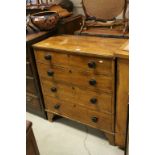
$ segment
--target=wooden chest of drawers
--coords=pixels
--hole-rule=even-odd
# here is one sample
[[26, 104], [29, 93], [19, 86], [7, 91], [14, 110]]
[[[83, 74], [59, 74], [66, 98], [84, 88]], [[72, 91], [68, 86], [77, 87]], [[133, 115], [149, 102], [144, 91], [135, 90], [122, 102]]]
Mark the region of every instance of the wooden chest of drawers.
[[45, 103], [45, 110], [47, 111], [48, 119], [51, 121], [53, 118], [54, 114], [62, 116], [82, 123], [101, 130], [105, 133], [111, 144], [115, 144], [115, 100], [116, 64], [116, 60], [114, 54], [114, 52], [126, 41], [122, 39], [106, 39], [94, 37], [86, 37], [66, 35], [62, 35], [49, 38], [34, 45], [35, 57], [36, 61], [42, 89]]

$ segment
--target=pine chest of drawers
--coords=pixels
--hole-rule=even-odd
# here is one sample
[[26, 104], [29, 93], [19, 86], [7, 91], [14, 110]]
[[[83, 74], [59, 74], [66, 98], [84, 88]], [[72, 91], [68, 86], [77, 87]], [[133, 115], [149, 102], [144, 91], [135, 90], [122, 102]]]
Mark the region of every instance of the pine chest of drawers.
[[34, 45], [35, 57], [36, 61], [45, 103], [45, 109], [47, 113], [48, 120], [52, 121], [54, 114], [62, 116], [90, 126], [99, 129], [103, 131], [111, 144], [115, 144], [115, 101], [115, 97], [116, 65], [116, 60], [114, 55], [115, 51], [126, 41], [123, 39], [108, 39], [93, 37], [76, 36], [68, 35], [63, 35], [59, 36], [51, 37]]

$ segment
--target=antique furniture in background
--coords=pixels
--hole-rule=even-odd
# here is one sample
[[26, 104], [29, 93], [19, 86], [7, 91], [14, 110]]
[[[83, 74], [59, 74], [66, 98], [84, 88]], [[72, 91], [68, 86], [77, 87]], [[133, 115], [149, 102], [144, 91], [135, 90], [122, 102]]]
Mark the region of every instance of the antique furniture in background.
[[[83, 19], [83, 23], [80, 31], [76, 32], [76, 34], [88, 35], [93, 36], [98, 36], [115, 37], [120, 38], [120, 37], [124, 38], [128, 37], [128, 21], [127, 12], [128, 4], [128, 0], [97, 0], [99, 1], [93, 0], [82, 0], [83, 8], [85, 15], [85, 16]], [[117, 17], [120, 16], [122, 17], [118, 19]]]
[[28, 121], [26, 121], [26, 155], [40, 155], [36, 141], [34, 135], [32, 128], [32, 122]]
[[59, 5], [63, 8], [69, 10], [67, 11], [72, 12], [74, 7], [73, 2], [69, 0], [54, 0], [54, 3]]
[[94, 27], [86, 29], [76, 31], [75, 34], [76, 35], [91, 36], [101, 37], [112, 38], [121, 38], [128, 39], [129, 37], [129, 32], [127, 31], [123, 33], [122, 32], [122, 28], [124, 27], [120, 26], [117, 26], [113, 27], [113, 29], [102, 27]]
[[[118, 49], [128, 40], [122, 39], [116, 39], [93, 37], [81, 36], [63, 35], [59, 36], [51, 37], [38, 43], [33, 45], [34, 49], [36, 62], [39, 75], [45, 103], [45, 111], [47, 112], [48, 120], [51, 122], [55, 114], [74, 120], [98, 129], [104, 132], [106, 136], [111, 144], [120, 146], [124, 148], [124, 143], [121, 141], [118, 142], [119, 137], [123, 139], [124, 133], [122, 135], [122, 128], [118, 129], [119, 124], [123, 127], [122, 121], [119, 117], [126, 117], [123, 105], [125, 101], [121, 97], [124, 93], [121, 86], [124, 85], [124, 80], [118, 82], [121, 71], [117, 69], [125, 69], [120, 67], [119, 63], [121, 58], [116, 56]], [[116, 133], [117, 131], [121, 132]], [[118, 107], [123, 106], [120, 108]]]
[[53, 0], [49, 1], [51, 0], [46, 0], [46, 2], [41, 0], [26, 0], [26, 15], [35, 13], [45, 11], [50, 11], [51, 7], [55, 6], [53, 7], [58, 6], [62, 8], [60, 9], [64, 9], [63, 10], [71, 13], [72, 12], [74, 7], [73, 3], [69, 0], [55, 0], [51, 1]]
[[59, 18], [60, 18], [58, 13], [50, 11], [45, 11], [37, 13], [36, 13], [32, 15], [30, 16], [32, 17], [30, 17], [33, 24], [41, 31], [52, 31], [50, 30], [55, 29], [59, 20]]
[[53, 4], [43, 3], [42, 1], [38, 0], [26, 0], [26, 15], [35, 13], [44, 11], [48, 11], [49, 9], [52, 5]]
[[58, 13], [60, 18], [66, 17], [72, 15], [73, 13], [68, 11], [60, 6], [61, 5], [54, 5], [48, 10], [50, 11], [57, 12]]
[[58, 26], [57, 27], [57, 33], [60, 34], [74, 34], [74, 32], [80, 29], [82, 24], [82, 15], [73, 15], [75, 14], [72, 15], [65, 18], [62, 18], [59, 22]]
[[33, 49], [32, 48], [32, 44], [36, 43], [52, 35], [54, 33], [52, 32], [37, 32], [39, 33], [27, 34], [26, 39], [26, 109], [27, 111], [38, 115], [44, 118], [46, 118], [46, 115], [44, 110], [44, 106], [40, 84], [38, 74], [36, 67], [36, 66]]
[[86, 17], [86, 19], [93, 19], [97, 21], [114, 21], [117, 16], [124, 10], [125, 2], [125, 0], [97, 0], [99, 1], [93, 0], [82, 0], [83, 7]]
[[[43, 12], [53, 11], [59, 14], [60, 20], [58, 25], [58, 29], [57, 29], [58, 34], [73, 34], [75, 31], [80, 29], [82, 25], [82, 15], [77, 15], [73, 14], [73, 3], [69, 0], [57, 0], [50, 2], [47, 0], [46, 3], [41, 2], [43, 1], [37, 0], [33, 0], [36, 2], [32, 4], [31, 0], [27, 0], [26, 13], [28, 17], [26, 18], [32, 17], [34, 13], [38, 13]], [[36, 24], [33, 22], [37, 22], [39, 21], [30, 22], [30, 24], [28, 24], [29, 22], [29, 20], [27, 20], [27, 25], [30, 25], [33, 29], [33, 23]], [[36, 25], [34, 25], [34, 30], [38, 31]], [[43, 29], [46, 30], [48, 29]]]

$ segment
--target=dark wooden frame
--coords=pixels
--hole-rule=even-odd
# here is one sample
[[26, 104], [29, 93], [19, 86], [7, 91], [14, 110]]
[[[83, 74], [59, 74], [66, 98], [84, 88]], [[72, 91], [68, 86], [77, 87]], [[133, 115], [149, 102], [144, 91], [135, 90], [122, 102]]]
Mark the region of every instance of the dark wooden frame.
[[[36, 64], [34, 56], [34, 54], [32, 46], [33, 44], [38, 42], [54, 34], [54, 32], [43, 32], [43, 34], [42, 32], [40, 36], [39, 33], [36, 33], [34, 38], [30, 39], [27, 40], [26, 45], [26, 54], [28, 55], [30, 63], [31, 63], [31, 67], [34, 79], [34, 83], [37, 93], [38, 94], [34, 94], [38, 97], [39, 102], [38, 103], [40, 107], [40, 110], [36, 109], [34, 109], [27, 101], [26, 109], [28, 112], [33, 113], [41, 117], [46, 118], [46, 114], [44, 110], [44, 104], [43, 97], [40, 84], [38, 73], [36, 68]], [[29, 93], [28, 91], [27, 94]]]
[[26, 155], [40, 155], [36, 141], [32, 128], [32, 123], [28, 121], [26, 122], [28, 125], [26, 131]]

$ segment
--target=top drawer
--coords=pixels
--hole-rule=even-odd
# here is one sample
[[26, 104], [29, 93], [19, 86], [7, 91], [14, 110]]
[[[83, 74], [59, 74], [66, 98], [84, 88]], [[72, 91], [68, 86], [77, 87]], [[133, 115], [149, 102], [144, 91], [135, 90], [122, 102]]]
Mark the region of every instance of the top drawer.
[[50, 65], [48, 66], [55, 65], [63, 67], [69, 67], [78, 68], [78, 69], [94, 73], [94, 74], [98, 74], [113, 75], [114, 73], [114, 63], [113, 59], [107, 58], [97, 58], [85, 56], [81, 56], [77, 55], [67, 54], [55, 52], [39, 51], [35, 51], [36, 61], [42, 63]]

